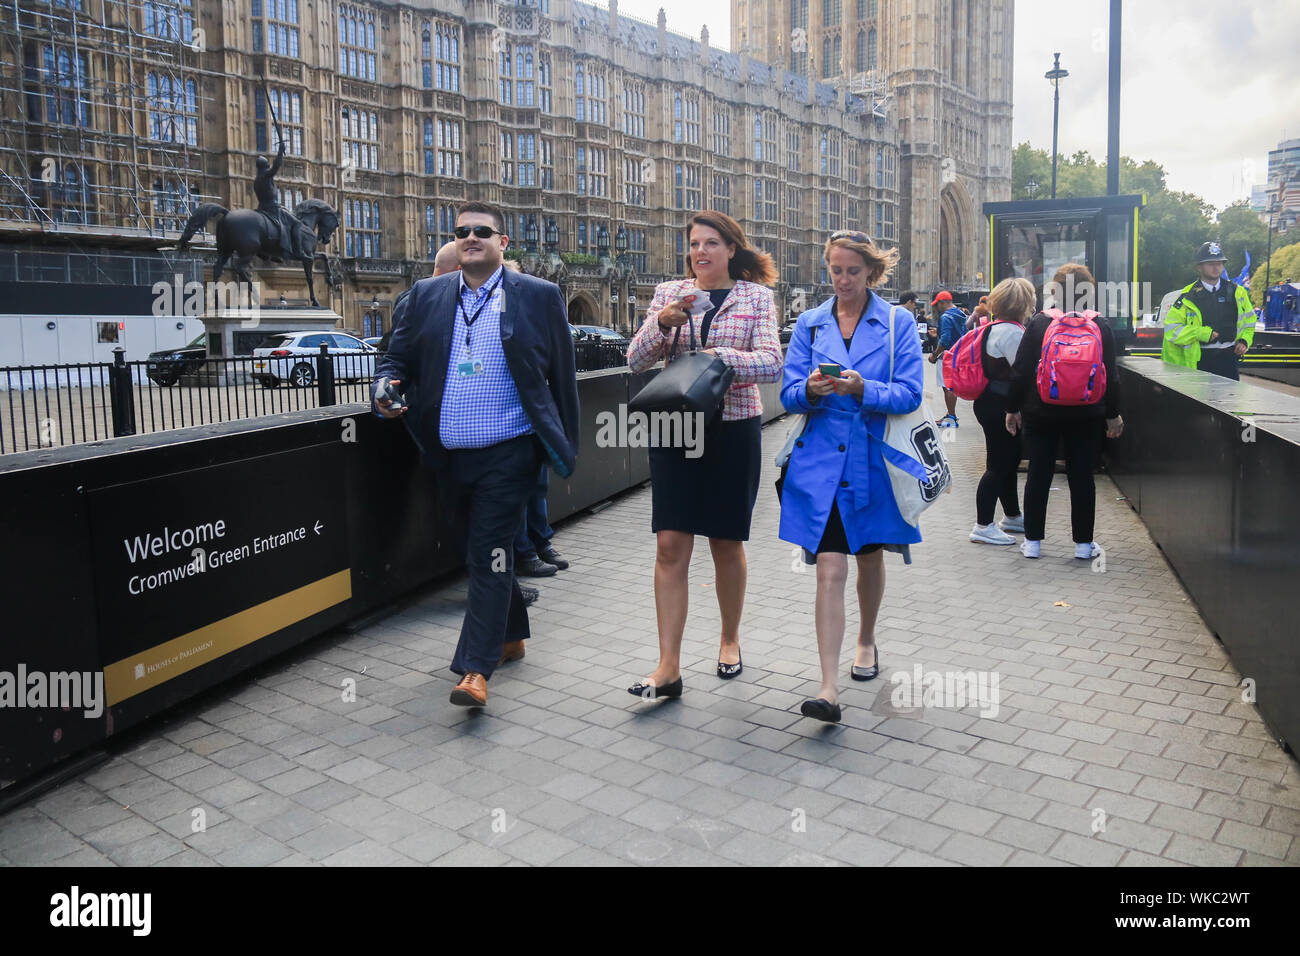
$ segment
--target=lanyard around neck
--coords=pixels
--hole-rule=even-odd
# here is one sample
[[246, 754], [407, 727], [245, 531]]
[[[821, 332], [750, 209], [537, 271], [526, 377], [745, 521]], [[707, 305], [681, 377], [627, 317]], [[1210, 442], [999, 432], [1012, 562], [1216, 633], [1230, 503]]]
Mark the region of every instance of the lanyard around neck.
[[466, 352], [469, 352], [471, 345], [471, 330], [472, 326], [493, 296], [498, 288], [504, 280], [504, 274], [497, 279], [497, 281], [486, 291], [472, 317], [464, 307], [463, 290], [458, 298], [457, 310], [459, 315], [463, 315], [465, 320], [466, 334]]
[[487, 291], [481, 300], [479, 305], [471, 317], [464, 308], [463, 289], [458, 299], [458, 312], [465, 316], [465, 323], [467, 328], [471, 327], [491, 299], [492, 296], [503, 281], [504, 276], [500, 276], [497, 280]]

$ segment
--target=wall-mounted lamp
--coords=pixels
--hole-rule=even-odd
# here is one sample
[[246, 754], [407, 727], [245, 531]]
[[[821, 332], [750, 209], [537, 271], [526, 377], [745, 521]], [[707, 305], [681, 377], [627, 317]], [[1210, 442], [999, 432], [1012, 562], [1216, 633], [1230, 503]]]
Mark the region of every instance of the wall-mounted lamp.
[[279, 307], [283, 308], [287, 307], [287, 301], [285, 295], [282, 293], [280, 293], [279, 300]]
[[377, 296], [372, 296], [371, 309], [377, 311], [379, 307], [379, 302]]

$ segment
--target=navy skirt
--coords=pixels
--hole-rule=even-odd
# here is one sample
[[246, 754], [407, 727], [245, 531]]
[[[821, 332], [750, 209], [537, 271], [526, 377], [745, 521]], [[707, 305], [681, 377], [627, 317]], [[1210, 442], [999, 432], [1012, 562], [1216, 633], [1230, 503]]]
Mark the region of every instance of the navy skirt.
[[752, 512], [756, 500], [761, 469], [762, 429], [761, 414], [746, 419], [716, 422], [704, 431], [703, 454], [696, 458], [688, 458], [683, 448], [649, 448], [649, 461], [652, 484], [652, 531], [677, 531], [719, 539], [746, 541], [749, 537]]

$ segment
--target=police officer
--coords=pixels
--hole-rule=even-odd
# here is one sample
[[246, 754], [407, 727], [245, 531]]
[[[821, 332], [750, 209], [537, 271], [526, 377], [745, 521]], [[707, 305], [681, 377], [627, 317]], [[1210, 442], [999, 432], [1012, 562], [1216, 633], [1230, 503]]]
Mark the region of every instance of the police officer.
[[1248, 291], [1223, 275], [1226, 259], [1218, 242], [1208, 241], [1200, 246], [1197, 261], [1198, 279], [1185, 288], [1168, 311], [1164, 321], [1162, 359], [1173, 364], [1214, 373], [1235, 380], [1239, 379], [1238, 360], [1252, 346], [1256, 317]]

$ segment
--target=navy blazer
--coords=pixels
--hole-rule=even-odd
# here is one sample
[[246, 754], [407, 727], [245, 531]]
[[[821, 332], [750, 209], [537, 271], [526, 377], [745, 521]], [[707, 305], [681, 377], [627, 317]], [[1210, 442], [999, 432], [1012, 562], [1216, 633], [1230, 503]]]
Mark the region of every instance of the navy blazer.
[[[562, 477], [569, 477], [574, 470], [579, 443], [579, 409], [574, 348], [563, 299], [558, 285], [505, 268], [502, 283], [506, 300], [499, 324], [504, 355], [527, 418], [545, 448], [552, 468]], [[438, 468], [446, 463], [446, 450], [440, 442], [440, 417], [461, 275], [458, 271], [416, 281], [394, 319], [394, 327], [388, 350], [378, 361], [372, 391], [372, 411], [379, 414], [374, 402], [379, 378], [397, 379], [409, 407], [403, 417], [428, 466]]]

